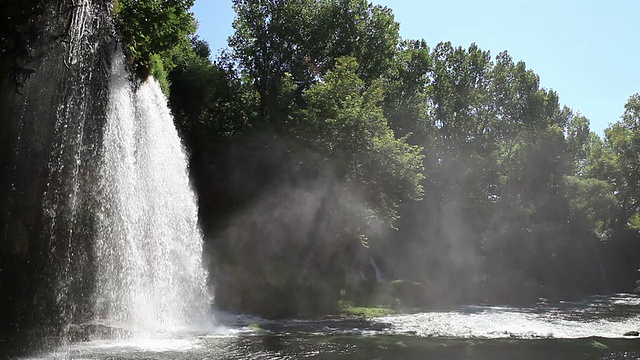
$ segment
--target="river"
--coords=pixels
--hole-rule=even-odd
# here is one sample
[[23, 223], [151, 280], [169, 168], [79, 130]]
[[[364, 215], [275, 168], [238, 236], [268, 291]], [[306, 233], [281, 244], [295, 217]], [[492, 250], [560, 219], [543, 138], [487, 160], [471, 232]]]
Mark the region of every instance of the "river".
[[583, 301], [568, 301], [548, 302], [543, 299], [535, 306], [525, 307], [477, 305], [460, 307], [453, 309], [366, 319], [348, 318], [331, 318], [308, 320], [269, 321], [255, 317], [217, 312], [211, 315], [216, 324], [195, 329], [175, 329], [124, 340], [97, 340], [70, 345], [32, 359], [98, 359], [103, 360], [146, 359], [176, 359], [185, 360], [210, 359], [497, 359], [640, 359], [640, 337], [624, 336], [627, 331], [640, 330], [640, 297], [628, 294], [617, 294], [610, 296], [595, 296]]

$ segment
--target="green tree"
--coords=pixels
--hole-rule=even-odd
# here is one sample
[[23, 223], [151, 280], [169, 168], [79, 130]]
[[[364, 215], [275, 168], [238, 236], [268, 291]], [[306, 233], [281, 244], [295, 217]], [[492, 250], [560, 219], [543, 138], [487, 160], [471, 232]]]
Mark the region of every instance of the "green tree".
[[384, 111], [391, 127], [398, 136], [409, 135], [415, 143], [420, 143], [424, 145], [431, 127], [428, 123], [428, 104], [429, 100], [427, 88], [430, 83], [431, 59], [429, 48], [424, 40], [418, 41], [402, 41], [385, 77], [385, 90]]
[[[230, 38], [229, 43], [242, 71], [248, 76], [259, 95], [259, 116], [261, 122], [271, 123], [283, 120], [292, 102], [297, 105], [302, 101], [302, 94], [325, 74], [334, 68], [336, 59], [345, 56], [354, 56], [358, 64], [357, 76], [369, 84], [386, 71], [395, 53], [398, 40], [398, 28], [389, 9], [369, 4], [366, 0], [295, 0], [291, 1], [247, 0], [234, 0], [235, 19], [233, 24], [235, 32]], [[283, 89], [285, 73], [288, 78], [287, 89]], [[282, 95], [288, 91], [287, 97]]]
[[608, 180], [611, 184], [616, 195], [617, 203], [614, 230], [620, 232], [629, 227], [636, 229], [640, 227], [640, 173], [640, 123], [640, 94], [634, 94], [625, 105], [625, 110], [620, 120], [605, 130], [605, 141], [604, 148], [600, 150], [601, 156], [594, 170], [600, 178]]
[[[363, 0], [330, 0], [258, 1], [236, 0], [233, 5], [236, 12], [234, 23], [235, 33], [230, 39], [232, 55], [238, 62], [244, 79], [254, 86], [259, 98], [258, 123], [272, 131], [296, 138], [322, 154], [330, 156], [337, 165], [336, 171], [341, 178], [357, 179], [360, 183], [379, 181], [378, 188], [366, 187], [371, 199], [390, 221], [393, 217], [399, 198], [419, 195], [418, 173], [402, 166], [418, 166], [416, 149], [399, 140], [389, 128], [381, 107], [385, 91], [379, 79], [387, 73], [396, 52], [398, 41], [398, 28], [389, 9], [372, 5]], [[377, 165], [375, 161], [386, 161], [388, 168]]]
[[583, 116], [572, 114], [567, 124], [566, 131], [566, 152], [567, 160], [571, 167], [570, 173], [586, 176], [588, 172], [589, 162], [589, 157], [594, 146], [598, 146], [597, 143], [601, 141], [599, 137], [589, 129], [589, 120]]
[[570, 206], [573, 218], [577, 221], [581, 222], [582, 227], [589, 230], [600, 239], [608, 239], [610, 235], [608, 226], [611, 215], [611, 210], [615, 208], [616, 201], [610, 186], [607, 182], [593, 178], [585, 178], [577, 176], [567, 176], [565, 180], [566, 182], [566, 190], [570, 200]]
[[187, 145], [193, 154], [199, 155], [205, 153], [221, 141], [229, 141], [249, 128], [250, 118], [255, 102], [253, 92], [241, 82], [231, 64], [222, 60], [212, 63], [209, 59], [210, 50], [206, 43], [194, 38], [192, 41], [193, 51], [176, 60], [177, 64], [170, 74], [171, 90], [169, 100], [176, 123]]
[[167, 74], [175, 66], [173, 59], [182, 53], [191, 51], [190, 36], [196, 31], [196, 21], [190, 10], [196, 0], [117, 0], [114, 5], [115, 18], [117, 27], [126, 46], [125, 49], [133, 68], [141, 78], [146, 79], [150, 74], [156, 76], [163, 86], [163, 90], [168, 91]]
[[335, 69], [331, 71], [305, 93], [307, 107], [301, 114], [300, 125], [305, 131], [298, 131], [299, 136], [312, 145], [319, 153], [331, 156], [333, 162], [338, 164], [337, 171], [340, 177], [351, 181], [363, 189], [374, 210], [380, 213], [391, 225], [396, 218], [396, 212], [399, 202], [407, 199], [420, 197], [422, 190], [420, 184], [422, 177], [420, 147], [408, 145], [404, 139], [397, 139], [387, 123], [381, 105], [383, 98], [382, 88], [378, 82], [368, 87], [357, 75], [358, 64], [354, 58], [341, 58], [337, 60]]

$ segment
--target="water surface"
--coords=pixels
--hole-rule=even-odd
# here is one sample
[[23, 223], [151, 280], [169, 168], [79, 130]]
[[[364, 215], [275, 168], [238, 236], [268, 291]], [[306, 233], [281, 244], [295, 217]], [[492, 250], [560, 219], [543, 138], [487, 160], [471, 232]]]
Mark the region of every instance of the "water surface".
[[640, 338], [623, 335], [628, 331], [640, 329], [640, 298], [634, 295], [618, 294], [611, 296], [600, 296], [577, 302], [542, 302], [530, 307], [475, 305], [447, 310], [364, 319], [327, 318], [318, 320], [267, 321], [259, 318], [216, 313], [216, 325], [208, 328], [176, 330], [142, 336], [126, 340], [101, 340], [71, 345], [40, 358], [51, 359], [93, 359], [108, 360], [143, 359], [306, 359], [581, 359], [640, 359]]

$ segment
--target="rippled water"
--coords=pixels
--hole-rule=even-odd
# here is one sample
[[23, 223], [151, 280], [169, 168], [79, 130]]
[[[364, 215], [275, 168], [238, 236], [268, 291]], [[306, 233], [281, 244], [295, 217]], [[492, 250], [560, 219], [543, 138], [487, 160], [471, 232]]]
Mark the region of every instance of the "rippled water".
[[634, 295], [618, 294], [610, 297], [594, 297], [582, 302], [541, 303], [531, 307], [490, 306], [484, 305], [466, 306], [451, 310], [399, 315], [368, 319], [329, 318], [316, 320], [267, 321], [259, 318], [218, 313], [215, 317], [220, 326], [163, 333], [121, 341], [95, 341], [72, 345], [57, 352], [40, 357], [44, 359], [90, 359], [113, 360], [136, 359], [301, 359], [305, 358], [324, 359], [609, 359], [640, 359], [640, 337], [623, 336], [627, 331], [640, 330], [640, 298]]
[[433, 312], [417, 314], [390, 316], [378, 319], [395, 325], [393, 330], [402, 333], [414, 333], [419, 336], [428, 337], [489, 338], [517, 338], [521, 339], [548, 338], [571, 339], [592, 337], [619, 338], [626, 332], [632, 330], [640, 330], [640, 299], [632, 295], [619, 294], [608, 297], [597, 297], [581, 302], [561, 302], [553, 304], [542, 302], [532, 307], [482, 306], [466, 306], [451, 311]]

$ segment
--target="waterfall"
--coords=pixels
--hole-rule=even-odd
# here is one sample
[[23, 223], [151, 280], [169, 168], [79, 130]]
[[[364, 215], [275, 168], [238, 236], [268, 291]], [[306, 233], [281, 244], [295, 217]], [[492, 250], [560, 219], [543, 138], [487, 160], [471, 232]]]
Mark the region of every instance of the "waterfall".
[[371, 255], [369, 255], [369, 260], [370, 264], [374, 270], [375, 272], [375, 278], [376, 282], [380, 283], [385, 281], [386, 280], [382, 272], [379, 268]]
[[[37, 251], [43, 267], [38, 275], [40, 288], [36, 292], [35, 305], [40, 308], [34, 322], [48, 326], [58, 327], [87, 316], [87, 306], [80, 300], [91, 295], [91, 230], [93, 202], [91, 188], [94, 178], [95, 163], [104, 115], [105, 102], [101, 97], [101, 85], [107, 72], [103, 61], [108, 41], [104, 4], [97, 5], [89, 0], [83, 0], [72, 6], [59, 8], [69, 12], [69, 27], [63, 32], [66, 43], [47, 42], [40, 51], [51, 51], [40, 62], [35, 78], [25, 87], [24, 103], [21, 115], [25, 129], [31, 128], [24, 140], [34, 142], [24, 149], [26, 153], [37, 153], [41, 151], [46, 162], [46, 177], [42, 199], [42, 244], [35, 241], [36, 236], [32, 236], [33, 246]], [[35, 194], [37, 190], [28, 189], [27, 193]], [[37, 184], [41, 179], [28, 179]], [[48, 31], [57, 32], [54, 25]]]
[[95, 260], [97, 268], [96, 292], [94, 296], [95, 313], [102, 320], [128, 325], [142, 331], [186, 326], [203, 317], [209, 301], [206, 288], [206, 274], [201, 263], [202, 237], [197, 222], [197, 203], [189, 181], [186, 156], [164, 96], [157, 82], [152, 77], [135, 88], [130, 81], [121, 50], [114, 55], [111, 75], [108, 114], [100, 158], [97, 196], [99, 205], [95, 249]]
[[202, 262], [202, 238], [197, 223], [197, 206], [188, 178], [186, 157], [164, 97], [155, 81], [150, 80], [136, 87], [131, 83], [122, 52], [115, 54], [116, 32], [114, 28], [112, 1], [80, 0], [44, 1], [44, 14], [37, 18], [38, 31], [22, 42], [30, 51], [15, 60], [15, 64], [30, 71], [13, 84], [10, 77], [0, 77], [0, 111], [4, 118], [0, 130], [4, 142], [0, 146], [0, 207], [6, 209], [0, 215], [0, 284], [4, 294], [1, 298], [0, 351], [28, 352], [32, 349], [49, 348], [72, 341], [71, 324], [82, 324], [92, 320], [129, 325], [130, 329], [153, 330], [187, 326], [205, 317], [209, 299]]

